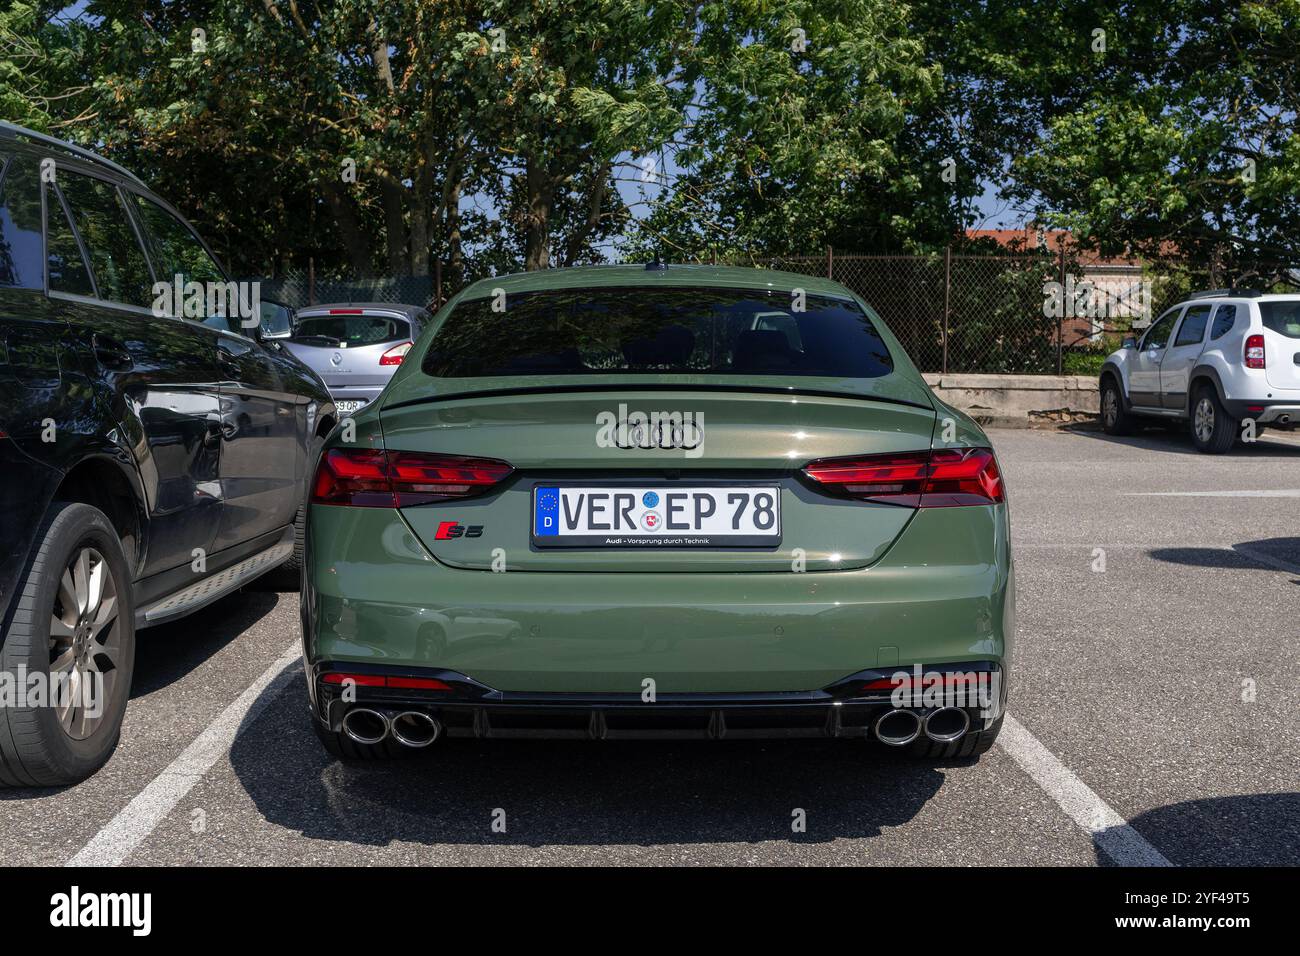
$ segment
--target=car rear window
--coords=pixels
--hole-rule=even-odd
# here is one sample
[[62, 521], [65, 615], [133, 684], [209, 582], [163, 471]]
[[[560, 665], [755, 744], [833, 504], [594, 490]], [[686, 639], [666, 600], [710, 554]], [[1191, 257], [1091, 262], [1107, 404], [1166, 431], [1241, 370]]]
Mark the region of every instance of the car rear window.
[[410, 322], [395, 317], [374, 315], [325, 315], [300, 317], [291, 340], [308, 345], [316, 344], [331, 347], [361, 347], [411, 339]]
[[1277, 333], [1293, 338], [1300, 338], [1300, 301], [1274, 301], [1259, 303], [1262, 321], [1264, 326]]
[[44, 271], [41, 223], [41, 193], [35, 162], [23, 155], [8, 160], [0, 154], [0, 287], [39, 289], [44, 288]]
[[631, 288], [556, 290], [470, 300], [459, 303], [441, 325], [424, 360], [424, 373], [439, 377], [476, 377], [599, 374], [691, 373], [872, 378], [888, 375], [895, 366], [874, 321], [853, 301], [810, 295], [797, 300], [788, 292], [718, 288]]

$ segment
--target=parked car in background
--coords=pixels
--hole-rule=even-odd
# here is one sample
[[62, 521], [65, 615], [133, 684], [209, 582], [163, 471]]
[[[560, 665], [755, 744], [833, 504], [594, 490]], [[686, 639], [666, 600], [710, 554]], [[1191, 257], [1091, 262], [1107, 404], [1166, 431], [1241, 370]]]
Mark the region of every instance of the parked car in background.
[[7, 697], [0, 709], [0, 785], [61, 785], [84, 779], [109, 759], [116, 745], [132, 682], [136, 630], [187, 615], [279, 565], [301, 558], [301, 516], [308, 470], [337, 416], [322, 381], [274, 337], [288, 332], [288, 309], [263, 301], [261, 317], [208, 311], [186, 317], [158, 312], [154, 283], [229, 281], [212, 252], [178, 213], [127, 171], [84, 150], [5, 123], [0, 126], [0, 681], [44, 684], [43, 696]]
[[1290, 429], [1300, 420], [1300, 295], [1237, 290], [1216, 290], [1200, 293], [1161, 314], [1138, 340], [1129, 339], [1105, 361], [1100, 377], [1102, 425], [1109, 434], [1126, 434], [1136, 423], [1162, 420], [1186, 423], [1196, 448], [1209, 454], [1226, 452], [1241, 435], [1244, 421], [1253, 421], [1256, 435], [1266, 426]]
[[[443, 736], [695, 737], [802, 736], [866, 739], [928, 757], [974, 756], [988, 750], [999, 731], [1014, 630], [1014, 585], [1005, 488], [988, 438], [972, 419], [937, 399], [882, 320], [847, 288], [827, 280], [777, 271], [654, 264], [541, 271], [485, 280], [458, 294], [414, 347], [383, 394], [328, 439], [312, 484], [302, 601], [305, 660], [314, 727], [332, 754], [358, 759], [414, 752]], [[894, 695], [915, 665], [927, 673], [902, 698]]]
[[294, 332], [286, 344], [291, 351], [321, 375], [341, 414], [350, 414], [371, 403], [388, 382], [431, 317], [424, 308], [410, 305], [374, 303], [334, 303], [303, 308], [296, 311]]

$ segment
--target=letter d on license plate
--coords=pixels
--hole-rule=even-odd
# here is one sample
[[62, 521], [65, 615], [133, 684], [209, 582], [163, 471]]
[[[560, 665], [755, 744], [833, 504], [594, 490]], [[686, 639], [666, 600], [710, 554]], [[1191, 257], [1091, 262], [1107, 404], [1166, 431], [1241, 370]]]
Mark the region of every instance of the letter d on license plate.
[[781, 541], [780, 487], [767, 485], [637, 486], [538, 485], [533, 488], [531, 541], [538, 548], [577, 547], [586, 548], [625, 547], [695, 548], [776, 547]]

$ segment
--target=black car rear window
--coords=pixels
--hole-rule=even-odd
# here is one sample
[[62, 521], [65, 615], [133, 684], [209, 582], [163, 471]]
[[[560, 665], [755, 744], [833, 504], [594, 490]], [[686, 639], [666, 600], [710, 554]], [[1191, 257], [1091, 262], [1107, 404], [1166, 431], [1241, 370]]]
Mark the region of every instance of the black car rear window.
[[406, 320], [387, 316], [367, 315], [325, 315], [299, 318], [292, 340], [307, 345], [318, 345], [356, 347], [411, 340], [410, 323]]
[[633, 288], [554, 290], [468, 300], [457, 305], [438, 330], [423, 364], [424, 373], [439, 377], [534, 376], [538, 375], [691, 373], [872, 378], [890, 374], [894, 363], [871, 317], [852, 301], [809, 295], [798, 300], [789, 292], [718, 288]]
[[1300, 301], [1274, 301], [1259, 303], [1262, 321], [1264, 326], [1280, 334], [1293, 338], [1300, 338]]
[[35, 161], [22, 155], [8, 159], [0, 154], [0, 287], [39, 289], [44, 288], [44, 255], [41, 227], [41, 190]]

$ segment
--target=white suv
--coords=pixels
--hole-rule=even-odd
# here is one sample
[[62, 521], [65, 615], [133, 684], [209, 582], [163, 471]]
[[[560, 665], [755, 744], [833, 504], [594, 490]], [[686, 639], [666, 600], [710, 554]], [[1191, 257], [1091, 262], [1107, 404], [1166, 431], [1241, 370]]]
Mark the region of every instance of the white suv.
[[1126, 339], [1122, 348], [1108, 357], [1099, 376], [1102, 424], [1109, 434], [1124, 434], [1142, 418], [1186, 421], [1198, 450], [1218, 454], [1230, 448], [1248, 420], [1256, 425], [1288, 428], [1300, 423], [1300, 294], [1276, 295], [1234, 290], [1218, 290], [1199, 294], [1167, 310], [1147, 328], [1141, 340]]

